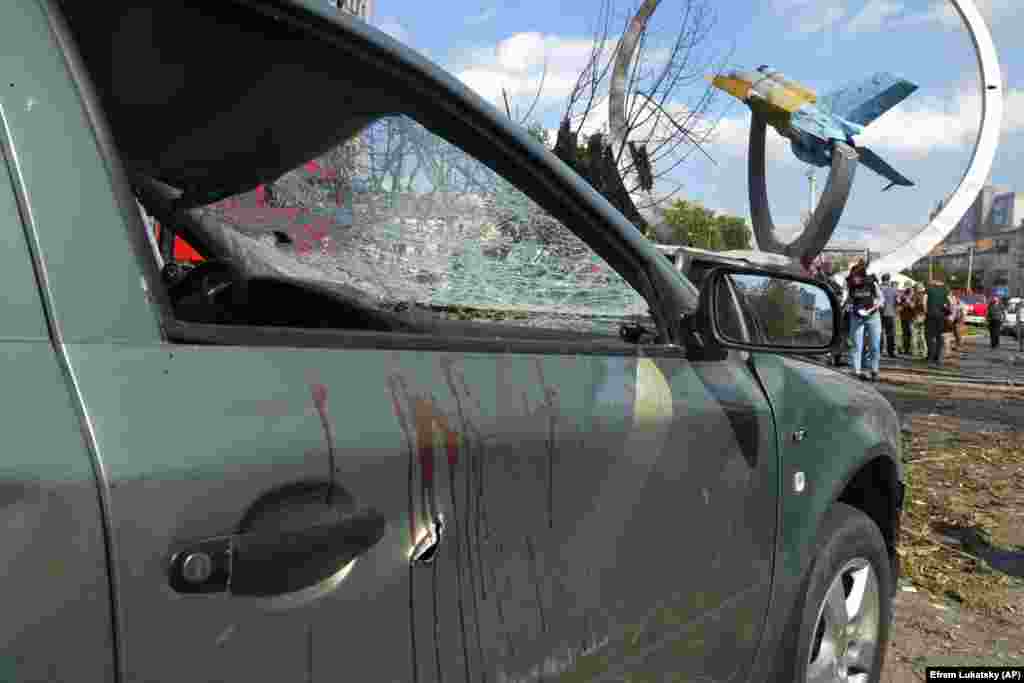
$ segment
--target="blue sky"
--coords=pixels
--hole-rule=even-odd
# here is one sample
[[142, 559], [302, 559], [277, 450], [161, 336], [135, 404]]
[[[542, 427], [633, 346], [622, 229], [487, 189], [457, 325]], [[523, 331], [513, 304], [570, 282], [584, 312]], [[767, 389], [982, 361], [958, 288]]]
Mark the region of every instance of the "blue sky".
[[[836, 240], [861, 242], [883, 249], [923, 226], [933, 205], [955, 188], [970, 158], [979, 118], [976, 63], [970, 41], [947, 0], [725, 0], [710, 3], [718, 18], [705, 48], [713, 54], [733, 53], [728, 65], [747, 68], [768, 63], [821, 94], [877, 71], [889, 71], [919, 84], [920, 90], [874, 123], [857, 142], [869, 146], [918, 185], [880, 193], [886, 181], [861, 167]], [[408, 0], [377, 0], [372, 23], [444, 66], [496, 105], [505, 86], [515, 103], [526, 107], [546, 67], [545, 86], [536, 117], [548, 128], [556, 129], [569, 90], [586, 56], [598, 0], [446, 0], [442, 4]], [[678, 197], [697, 200], [711, 209], [748, 217], [745, 144], [750, 114], [742, 104], [721, 99], [724, 114], [713, 139], [706, 145], [716, 164], [695, 153], [675, 173], [673, 178], [684, 186]], [[1001, 144], [991, 181], [1024, 192], [1024, 169], [1013, 162], [1024, 157], [1024, 50], [1014, 38], [1024, 27], [1024, 13], [1014, 17], [1014, 0], [975, 0], [991, 25], [1003, 68], [1006, 107]], [[792, 156], [786, 143], [772, 132], [769, 153], [769, 191], [777, 224], [794, 226], [808, 206], [807, 167]], [[670, 36], [684, 6], [684, 0], [661, 0], [650, 31]], [[635, 0], [622, 0], [616, 7], [622, 17], [633, 8]], [[827, 177], [827, 168], [816, 173], [819, 192]]]

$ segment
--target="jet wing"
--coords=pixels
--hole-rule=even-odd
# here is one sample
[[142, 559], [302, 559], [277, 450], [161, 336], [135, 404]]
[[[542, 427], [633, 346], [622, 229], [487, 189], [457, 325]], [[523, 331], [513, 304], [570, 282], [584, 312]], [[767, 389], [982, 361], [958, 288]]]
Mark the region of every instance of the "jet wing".
[[828, 94], [819, 97], [817, 105], [834, 115], [861, 126], [867, 126], [887, 111], [913, 93], [918, 86], [910, 82], [887, 73], [879, 73], [861, 82], [846, 86]]
[[890, 181], [890, 183], [883, 191], [890, 189], [895, 185], [904, 186], [914, 186], [913, 182], [903, 176], [880, 157], [868, 148], [859, 146], [856, 148], [859, 158], [859, 162], [878, 174]]

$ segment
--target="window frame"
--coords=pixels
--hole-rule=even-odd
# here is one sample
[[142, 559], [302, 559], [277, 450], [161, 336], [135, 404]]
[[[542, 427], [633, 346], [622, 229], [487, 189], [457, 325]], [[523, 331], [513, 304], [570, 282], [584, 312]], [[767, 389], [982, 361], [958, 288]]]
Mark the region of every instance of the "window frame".
[[[489, 119], [489, 115], [444, 89], [441, 99], [430, 77], [391, 55], [365, 53], [365, 59], [382, 60], [380, 67], [410, 88], [410, 106], [404, 113], [434, 132], [430, 119], [454, 118], [453, 130], [434, 133], [472, 155], [476, 153], [459, 142], [464, 135], [477, 135], [476, 146], [493, 151], [494, 160], [480, 155], [480, 159], [565, 225], [578, 221], [604, 223], [608, 229], [581, 234], [572, 230], [645, 300], [657, 330], [657, 340], [643, 345], [610, 338], [607, 344], [569, 338], [539, 339], [458, 337], [352, 330], [312, 330], [301, 328], [211, 325], [184, 322], [175, 318], [155, 260], [148, 258], [151, 247], [145, 235], [145, 223], [138, 209], [138, 178], [132, 183], [118, 153], [110, 126], [87, 67], [57, 1], [47, 0], [45, 7], [109, 173], [136, 261], [147, 287], [148, 298], [163, 343], [290, 347], [467, 350], [585, 355], [628, 355], [684, 356], [683, 347], [675, 343], [680, 334], [678, 322], [689, 306], [685, 278], [667, 264], [673, 275], [680, 277], [680, 287], [668, 281], [659, 264], [650, 262], [642, 249], [625, 238], [599, 205], [590, 204], [580, 193], [581, 179], [564, 177], [547, 163], [536, 163], [535, 152], [504, 132]], [[349, 36], [316, 24], [320, 19], [270, 11], [277, 19], [309, 29], [310, 39], [321, 39], [350, 51], [362, 43], [363, 36]], [[522, 177], [508, 178], [506, 169], [517, 169]], [[147, 205], [146, 212], [159, 219], [164, 216]], [[198, 242], [194, 246], [201, 252], [214, 252]], [[250, 6], [256, 11], [268, 11], [265, 7]]]
[[[151, 302], [158, 308], [166, 343], [173, 344], [301, 348], [328, 348], [515, 353], [624, 356], [646, 355], [679, 357], [683, 352], [680, 347], [657, 342], [638, 344], [608, 335], [589, 335], [545, 328], [499, 324], [492, 326], [496, 330], [512, 328], [520, 333], [507, 336], [446, 335], [429, 333], [330, 328], [303, 328], [279, 326], [237, 325], [192, 322], [176, 318], [168, 297]], [[176, 229], [209, 258], [224, 257], [216, 246], [207, 243], [189, 227], [189, 218], [175, 215], [173, 204], [175, 194], [172, 189], [157, 182], [138, 182], [136, 186], [137, 198], [145, 214], [164, 224], [175, 223]], [[546, 208], [518, 184], [496, 171], [499, 175], [540, 206]], [[634, 289], [635, 293], [651, 308], [650, 299]], [[588, 248], [597, 253], [590, 242], [577, 235]], [[137, 212], [142, 225], [148, 223], [142, 212]], [[605, 261], [619, 276], [625, 278], [614, 265]], [[152, 257], [152, 246], [148, 242], [148, 256]], [[447, 140], [428, 127], [429, 132]], [[526, 336], [527, 330], [537, 336]], [[569, 233], [577, 234], [562, 225]]]

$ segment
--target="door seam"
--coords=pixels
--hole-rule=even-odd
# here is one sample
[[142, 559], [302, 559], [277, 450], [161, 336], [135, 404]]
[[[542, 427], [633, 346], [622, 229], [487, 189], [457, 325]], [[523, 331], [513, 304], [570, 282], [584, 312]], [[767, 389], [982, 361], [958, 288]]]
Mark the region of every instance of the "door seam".
[[111, 626], [111, 641], [115, 683], [122, 680], [124, 671], [119, 638], [121, 609], [116, 590], [117, 584], [113, 532], [111, 521], [110, 494], [109, 480], [97, 444], [94, 427], [86, 409], [79, 383], [72, 366], [54, 308], [48, 275], [42, 258], [35, 221], [28, 198], [27, 189], [15, 149], [8, 118], [2, 104], [0, 104], [0, 141], [6, 168], [15, 196], [28, 250], [31, 256], [33, 271], [51, 345], [68, 390], [70, 400], [78, 417], [84, 445], [89, 455], [99, 502], [109, 598]]

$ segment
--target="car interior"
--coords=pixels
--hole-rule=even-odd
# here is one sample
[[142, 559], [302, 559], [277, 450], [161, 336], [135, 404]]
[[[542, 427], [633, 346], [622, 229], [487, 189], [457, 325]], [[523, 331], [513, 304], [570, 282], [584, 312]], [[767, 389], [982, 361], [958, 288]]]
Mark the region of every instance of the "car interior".
[[[114, 139], [116, 153], [141, 208], [163, 226], [172, 226], [207, 260], [193, 269], [174, 263], [159, 263], [167, 328], [181, 332], [188, 324], [402, 333], [478, 338], [507, 338], [638, 343], [655, 335], [624, 334], [618, 325], [582, 331], [449, 319], [426, 309], [378, 300], [355, 288], [308, 273], [281, 272], [205, 207], [273, 180], [344, 142], [379, 118], [401, 112], [432, 130], [445, 131], [462, 124], [416, 103], [405, 73], [370, 43], [360, 45], [358, 27], [345, 41], [312, 39], [282, 8], [279, 15], [199, 2], [89, 3], [59, 0]], [[485, 138], [460, 132], [466, 153], [487, 159]], [[622, 273], [615, 254], [601, 254]]]

